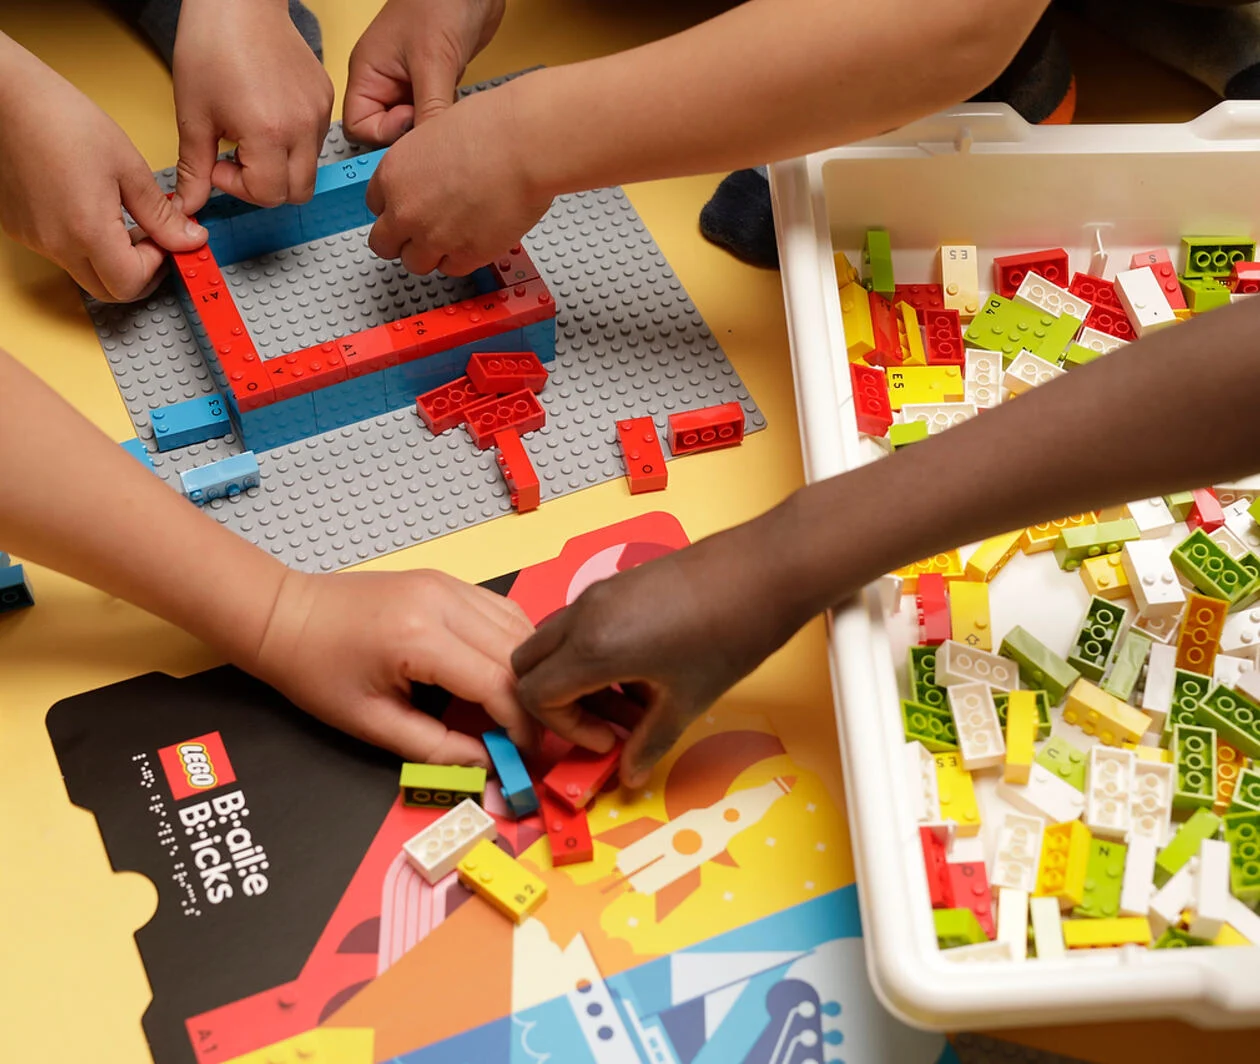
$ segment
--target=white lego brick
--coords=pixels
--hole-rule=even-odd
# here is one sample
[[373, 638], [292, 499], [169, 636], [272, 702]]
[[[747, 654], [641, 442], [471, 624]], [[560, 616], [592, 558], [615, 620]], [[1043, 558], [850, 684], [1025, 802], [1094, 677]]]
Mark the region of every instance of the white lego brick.
[[1122, 551], [1122, 563], [1140, 615], [1152, 618], [1179, 615], [1185, 604], [1186, 598], [1170, 560], [1168, 547], [1161, 542], [1140, 540], [1126, 543]]
[[996, 940], [943, 950], [940, 955], [947, 960], [957, 963], [969, 963], [993, 961], [1009, 961], [1013, 959], [1010, 943], [995, 939]]
[[899, 613], [903, 591], [903, 579], [895, 574], [885, 574], [875, 583], [879, 594], [882, 608], [884, 613], [890, 615]]
[[1062, 916], [1057, 898], [1048, 896], [1032, 897], [1029, 901], [1030, 917], [1033, 930], [1034, 944], [1038, 960], [1050, 960], [1063, 958], [1066, 954], [1062, 928]]
[[997, 782], [997, 796], [1019, 811], [1057, 823], [1077, 819], [1083, 814], [1086, 797], [1073, 786], [1057, 776], [1044, 766], [1034, 762], [1027, 784], [1014, 784], [1003, 781]]
[[903, 423], [922, 421], [927, 424], [929, 435], [935, 435], [977, 415], [977, 406], [973, 403], [965, 403], [907, 404], [902, 407], [901, 414]]
[[1197, 871], [1195, 877], [1194, 916], [1189, 927], [1189, 932], [1192, 936], [1210, 939], [1215, 937], [1228, 920], [1228, 902], [1231, 897], [1230, 884], [1230, 853], [1229, 844], [1221, 840], [1207, 839], [1200, 846]]
[[1133, 836], [1128, 843], [1119, 907], [1121, 916], [1147, 916], [1154, 891], [1154, 874], [1159, 845], [1154, 839], [1147, 836]]
[[970, 647], [953, 640], [946, 640], [937, 648], [935, 670], [936, 683], [940, 686], [981, 682], [1001, 691], [1017, 690], [1019, 686], [1018, 667], [1015, 662], [995, 654]]
[[1152, 644], [1146, 667], [1145, 685], [1140, 709], [1152, 718], [1152, 728], [1161, 729], [1170, 709], [1174, 689], [1176, 664], [1176, 648], [1170, 644], [1157, 642]]
[[957, 823], [953, 820], [936, 820], [918, 824], [919, 828], [928, 830], [938, 842], [943, 844], [947, 858], [951, 857], [956, 840], [956, 833]]
[[1041, 849], [1043, 822], [1039, 817], [1008, 812], [1004, 815], [998, 834], [998, 839], [990, 872], [990, 885], [995, 890], [1007, 888], [1030, 893], [1035, 889]]
[[1208, 533], [1210, 539], [1218, 545], [1227, 554], [1236, 561], [1249, 553], [1249, 549], [1226, 525]]
[[1171, 643], [1176, 639], [1184, 610], [1184, 607], [1175, 614], [1152, 615], [1141, 612], [1133, 623], [1133, 627], [1147, 635], [1156, 642], [1167, 644]]
[[493, 841], [498, 836], [494, 821], [473, 799], [466, 799], [402, 845], [408, 861], [431, 886], [455, 870], [460, 860], [483, 838]]
[[1221, 652], [1228, 655], [1252, 656], [1260, 645], [1260, 608], [1251, 608], [1227, 615], [1219, 643]]
[[1002, 367], [1000, 353], [982, 349], [966, 348], [965, 354], [964, 397], [966, 402], [973, 403], [979, 408], [992, 408], [1000, 402]]
[[1005, 756], [1005, 744], [1000, 723], [993, 700], [991, 690], [987, 683], [977, 681], [969, 683], [949, 685], [946, 689], [950, 710], [957, 732], [960, 755], [964, 769], [971, 771], [1000, 764]]
[[1107, 354], [1119, 348], [1127, 345], [1127, 341], [1096, 329], [1086, 326], [1081, 329], [1075, 342], [1084, 347], [1102, 354]]
[[961, 322], [968, 322], [977, 314], [980, 308], [978, 262], [977, 247], [970, 245], [943, 245], [940, 249], [940, 259], [944, 308], [959, 311]]
[[1233, 656], [1219, 652], [1214, 659], [1213, 674], [1213, 682], [1230, 689], [1235, 688], [1244, 674], [1253, 672], [1257, 669], [1256, 661], [1251, 657]]
[[1008, 366], [1001, 383], [1014, 395], [1020, 395], [1057, 377], [1065, 376], [1066, 371], [1055, 365], [1025, 350], [1021, 350]]
[[1260, 551], [1260, 528], [1249, 513], [1250, 501], [1244, 497], [1223, 507], [1225, 526], [1252, 551]]
[[1161, 496], [1128, 503], [1126, 507], [1129, 516], [1137, 525], [1142, 539], [1159, 539], [1172, 532], [1176, 523], [1171, 512]]
[[887, 457], [893, 450], [890, 441], [883, 437], [877, 437], [861, 434], [858, 442], [857, 465], [869, 464]]
[[1017, 961], [1024, 961], [1027, 957], [1028, 924], [1029, 912], [1029, 891], [1002, 886], [998, 892], [998, 908], [996, 934], [996, 941], [1004, 943], [1010, 947], [1011, 959]]
[[1237, 932], [1254, 945], [1260, 945], [1260, 916], [1240, 900], [1231, 896], [1226, 902], [1226, 922]]
[[1170, 835], [1176, 769], [1173, 763], [1140, 760], [1135, 757], [1132, 773], [1132, 786], [1130, 794], [1130, 839], [1141, 837], [1150, 838], [1158, 846], [1162, 846]]
[[1152, 270], [1147, 266], [1118, 273], [1115, 279], [1116, 291], [1138, 337], [1142, 337], [1151, 332], [1176, 323], [1177, 318]]
[[1109, 261], [1109, 255], [1103, 243], [1101, 230], [1096, 229], [1094, 233], [1094, 242], [1090, 253], [1089, 274], [1095, 277], [1104, 278]]
[[920, 742], [912, 741], [905, 744], [910, 799], [914, 807], [915, 822], [937, 822], [940, 817], [939, 792], [934, 758]]
[[1014, 296], [1014, 301], [1046, 312], [1056, 317], [1066, 314], [1083, 321], [1093, 309], [1093, 304], [1050, 282], [1031, 270], [1024, 278]]
[[1260, 474], [1255, 474], [1235, 481], [1214, 485], [1215, 494], [1223, 508], [1231, 506], [1239, 502], [1243, 502], [1243, 512], [1260, 493]]
[[1132, 785], [1135, 756], [1131, 750], [1117, 749], [1098, 744], [1091, 748], [1085, 794], [1086, 802], [1085, 823], [1094, 835], [1121, 841], [1129, 831], [1131, 821], [1130, 810], [1130, 793]]
[[1161, 935], [1168, 927], [1176, 924], [1180, 919], [1182, 911], [1188, 907], [1193, 897], [1195, 880], [1199, 860], [1195, 857], [1187, 861], [1152, 897], [1148, 911], [1152, 931], [1155, 937]]
[[1236, 685], [1236, 690], [1255, 701], [1260, 701], [1260, 669], [1242, 674]]

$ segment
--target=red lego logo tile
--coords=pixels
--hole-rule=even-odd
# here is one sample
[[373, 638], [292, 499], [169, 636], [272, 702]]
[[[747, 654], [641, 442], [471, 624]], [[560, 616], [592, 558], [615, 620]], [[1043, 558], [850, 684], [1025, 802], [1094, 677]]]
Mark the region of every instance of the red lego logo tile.
[[177, 801], [207, 792], [236, 781], [236, 777], [219, 731], [215, 731], [158, 750], [158, 756], [170, 787], [172, 798]]

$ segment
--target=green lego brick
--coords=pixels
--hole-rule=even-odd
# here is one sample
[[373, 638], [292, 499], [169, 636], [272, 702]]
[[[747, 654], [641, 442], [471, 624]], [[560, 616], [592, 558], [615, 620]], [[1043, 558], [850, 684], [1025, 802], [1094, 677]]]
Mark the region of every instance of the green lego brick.
[[1174, 675], [1174, 686], [1170, 709], [1166, 717], [1159, 744], [1166, 748], [1171, 745], [1173, 727], [1180, 725], [1194, 725], [1196, 721], [1195, 711], [1197, 706], [1207, 695], [1214, 683], [1211, 677], [1186, 670], [1176, 669]]
[[1211, 940], [1195, 937], [1177, 928], [1169, 927], [1163, 933], [1155, 942], [1151, 948], [1156, 949], [1199, 947], [1212, 945]]
[[911, 700], [935, 709], [943, 709], [948, 712], [946, 690], [935, 683], [935, 667], [936, 647], [915, 646], [910, 648], [908, 654], [908, 669]]
[[890, 300], [894, 298], [895, 288], [890, 236], [886, 229], [867, 230], [862, 255], [862, 277], [864, 285], [868, 288]]
[[1240, 236], [1189, 236], [1182, 239], [1182, 247], [1184, 255], [1183, 276], [1189, 278], [1229, 277], [1235, 263], [1255, 260], [1256, 242]]
[[1251, 904], [1260, 899], [1260, 811], [1246, 811], [1235, 813], [1227, 813], [1224, 819], [1224, 837], [1230, 848], [1230, 884], [1233, 895], [1246, 903]]
[[1176, 521], [1184, 521], [1194, 506], [1195, 500], [1192, 492], [1185, 491], [1163, 496], [1164, 500]]
[[1248, 508], [1249, 515], [1260, 524], [1260, 496], [1256, 497]]
[[[1043, 690], [1034, 690], [1037, 712], [1037, 729], [1035, 739], [1039, 741], [1050, 738], [1052, 728], [1051, 706], [1048, 694]], [[992, 694], [1000, 725], [1004, 731], [1006, 725], [1007, 711], [1010, 693], [994, 690]]]
[[1070, 343], [1060, 363], [1063, 369], [1068, 370], [1085, 365], [1103, 356], [1103, 352], [1096, 351], [1076, 343]]
[[1103, 839], [1093, 839], [1090, 844], [1082, 903], [1073, 909], [1073, 916], [1107, 919], [1119, 916], [1120, 899], [1127, 847], [1124, 843]]
[[1232, 558], [1200, 528], [1195, 530], [1170, 553], [1170, 560], [1176, 570], [1189, 580], [1202, 594], [1226, 600], [1232, 605], [1251, 592], [1256, 581], [1251, 571]]
[[1131, 627], [1120, 643], [1108, 677], [1101, 685], [1103, 691], [1127, 703], [1131, 696], [1148, 658], [1153, 641], [1150, 637]]
[[1081, 320], [1065, 314], [1058, 317], [995, 295], [990, 297], [966, 329], [964, 336], [966, 345], [1001, 352], [1005, 364], [1014, 359], [1021, 349], [1051, 362], [1056, 362], [1080, 329]]
[[1140, 532], [1135, 522], [1129, 518], [1066, 529], [1058, 536], [1053, 548], [1056, 560], [1063, 571], [1074, 571], [1080, 567], [1081, 562], [1089, 558], [1121, 552], [1124, 543], [1139, 539]]
[[1191, 858], [1197, 855], [1202, 842], [1216, 836], [1221, 826], [1221, 819], [1207, 809], [1197, 809], [1180, 827], [1172, 840], [1157, 856], [1155, 872], [1155, 886], [1162, 887]]
[[1236, 747], [1249, 757], [1260, 757], [1260, 705], [1241, 693], [1217, 684], [1195, 708], [1195, 719], [1198, 724], [1215, 730], [1223, 740]]
[[984, 942], [988, 940], [974, 912], [966, 908], [933, 910], [933, 916], [938, 943], [941, 949], [949, 949]]
[[1067, 661], [1090, 681], [1097, 683], [1106, 672], [1117, 649], [1120, 630], [1128, 612], [1126, 608], [1095, 595], [1090, 601], [1088, 608]]
[[895, 450], [926, 439], [929, 433], [927, 421], [914, 421], [914, 422], [894, 424], [889, 428], [888, 439]]
[[919, 741], [930, 753], [940, 753], [958, 751], [958, 745], [956, 727], [949, 710], [936, 708], [904, 699], [901, 703], [904, 733], [907, 741]]
[[1229, 287], [1213, 278], [1198, 278], [1182, 276], [1178, 279], [1187, 307], [1195, 313], [1203, 313], [1230, 304], [1232, 294]]
[[1260, 598], [1260, 557], [1253, 552], [1248, 552], [1235, 559], [1237, 563], [1252, 576], [1252, 585], [1240, 595], [1238, 599], [1229, 605], [1229, 612], [1235, 612], [1248, 607]]
[[1255, 810], [1260, 812], [1260, 770], [1254, 767], [1247, 767], [1242, 770], [1238, 777], [1228, 810], [1229, 813]]
[[1035, 761], [1066, 782], [1082, 792], [1085, 788], [1088, 758], [1085, 752], [1077, 748], [1067, 740], [1059, 736], [1050, 738], [1036, 756]]
[[1173, 809], [1186, 809], [1209, 808], [1214, 804], [1216, 784], [1216, 733], [1210, 728], [1188, 725], [1175, 725], [1170, 749], [1174, 755], [1176, 779], [1173, 795]]
[[481, 804], [486, 784], [487, 774], [485, 768], [404, 763], [401, 770], [399, 784], [404, 805], [426, 807], [451, 808], [469, 797]]
[[1018, 663], [1020, 676], [1027, 687], [1046, 691], [1052, 705], [1057, 705], [1065, 696], [1067, 689], [1079, 679], [1079, 672], [1020, 626], [1016, 626], [1009, 631], [999, 647], [999, 654]]

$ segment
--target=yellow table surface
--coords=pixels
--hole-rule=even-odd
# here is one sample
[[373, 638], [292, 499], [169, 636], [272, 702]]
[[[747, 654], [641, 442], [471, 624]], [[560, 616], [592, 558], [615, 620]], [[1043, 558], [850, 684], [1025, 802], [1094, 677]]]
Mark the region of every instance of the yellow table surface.
[[[112, 874], [93, 817], [68, 803], [42, 720], [54, 701], [155, 669], [182, 676], [217, 663], [206, 648], [166, 623], [83, 585], [32, 565], [38, 605], [0, 625], [0, 1060], [137, 1064], [151, 1059], [139, 1023], [150, 992], [131, 933], [152, 916], [157, 895], [144, 877]], [[370, 563], [368, 568], [436, 567], [474, 581], [550, 558], [573, 535], [655, 509], [671, 510], [694, 539], [752, 517], [802, 484], [802, 473], [779, 276], [741, 265], [700, 238], [697, 215], [719, 177], [712, 175], [630, 187], [629, 196], [768, 418], [769, 427], [737, 449], [673, 463], [668, 493], [632, 498], [618, 481], [551, 502], [527, 518], [507, 517]], [[10, 5], [0, 12], [0, 28], [36, 52], [104, 107], [126, 130], [155, 169], [175, 160], [177, 143], [168, 72], [148, 50], [92, 5], [68, 0], [51, 5]], [[116, 440], [135, 435], [76, 290], [55, 267], [0, 237], [0, 343], [25, 361]], [[721, 4], [595, 4], [569, 0], [514, 0], [496, 39], [467, 71], [471, 81], [541, 63], [556, 64], [609, 52], [666, 34], [719, 9]], [[798, 761], [831, 779], [836, 800], [842, 802], [823, 629], [816, 621], [730, 695], [724, 705], [767, 713]], [[1185, 119], [1214, 101], [1203, 89], [1075, 31], [1072, 46], [1082, 65], [1080, 114], [1088, 120]], [[1247, 1052], [1252, 1036], [1207, 1034], [1173, 1023], [1009, 1032], [1002, 1036], [1099, 1062]], [[310, 0], [323, 25], [327, 65], [341, 96], [350, 49], [377, 6], [346, 0]]]

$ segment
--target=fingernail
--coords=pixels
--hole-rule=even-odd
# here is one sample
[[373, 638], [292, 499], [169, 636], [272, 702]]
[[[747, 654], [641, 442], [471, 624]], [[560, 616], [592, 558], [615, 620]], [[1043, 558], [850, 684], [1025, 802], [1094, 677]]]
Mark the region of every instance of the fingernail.
[[205, 240], [208, 236], [208, 232], [202, 225], [192, 221], [188, 221], [185, 226], [185, 233], [190, 239]]

